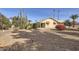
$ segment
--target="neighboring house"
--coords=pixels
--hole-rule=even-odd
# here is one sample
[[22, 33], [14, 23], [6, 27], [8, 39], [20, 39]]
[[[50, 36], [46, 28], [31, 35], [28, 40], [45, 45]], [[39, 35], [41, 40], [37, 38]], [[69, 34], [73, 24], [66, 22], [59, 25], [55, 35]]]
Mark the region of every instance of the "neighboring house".
[[79, 23], [76, 22], [75, 25], [75, 27], [73, 28], [73, 26], [69, 27], [72, 29], [78, 29], [79, 29]]
[[48, 18], [46, 19], [45, 19], [41, 21], [40, 22], [40, 27], [43, 28], [48, 28], [55, 29], [55, 26], [58, 24], [62, 24], [60, 22], [52, 18]]

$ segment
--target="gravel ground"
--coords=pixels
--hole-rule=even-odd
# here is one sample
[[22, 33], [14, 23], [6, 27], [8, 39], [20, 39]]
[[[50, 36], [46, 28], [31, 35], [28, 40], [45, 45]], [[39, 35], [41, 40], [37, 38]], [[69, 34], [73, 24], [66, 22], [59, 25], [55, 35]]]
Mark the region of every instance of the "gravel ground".
[[79, 32], [59, 32], [57, 33], [66, 34], [71, 35], [79, 37]]
[[5, 48], [1, 48], [0, 50], [9, 51], [79, 51], [79, 41], [75, 40], [71, 39], [73, 40], [69, 39], [63, 38], [54, 34], [47, 31], [37, 30], [32, 30], [32, 32], [21, 31], [17, 32], [19, 34], [14, 35], [10, 35], [14, 38], [12, 39], [17, 39], [17, 40], [21, 38], [27, 39], [31, 39], [29, 40], [25, 40], [24, 43], [15, 42], [13, 45], [4, 47]]

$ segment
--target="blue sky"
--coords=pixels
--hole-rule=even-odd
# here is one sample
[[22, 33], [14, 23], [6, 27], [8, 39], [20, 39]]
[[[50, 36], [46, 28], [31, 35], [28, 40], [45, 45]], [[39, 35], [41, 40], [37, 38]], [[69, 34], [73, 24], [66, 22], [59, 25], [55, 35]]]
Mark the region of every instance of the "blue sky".
[[[70, 19], [70, 16], [76, 14], [78, 14], [79, 16], [79, 8], [27, 8], [23, 9], [24, 11], [25, 16], [27, 16], [30, 21], [31, 19], [34, 23], [34, 21], [38, 21], [42, 19], [49, 18], [47, 17], [52, 17], [53, 19], [53, 17], [60, 20], [65, 20]], [[0, 12], [9, 18], [14, 16], [18, 16], [18, 15], [20, 8], [0, 8]], [[79, 22], [79, 19], [76, 20]], [[59, 11], [59, 12], [58, 13], [58, 11]]]

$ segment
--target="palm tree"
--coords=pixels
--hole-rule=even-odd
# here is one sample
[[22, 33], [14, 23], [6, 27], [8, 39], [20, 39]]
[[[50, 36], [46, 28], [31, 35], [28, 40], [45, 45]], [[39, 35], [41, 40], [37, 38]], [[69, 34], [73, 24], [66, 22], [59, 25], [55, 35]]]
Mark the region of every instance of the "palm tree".
[[69, 29], [71, 25], [72, 25], [70, 21], [71, 20], [65, 20], [64, 24], [65, 26], [69, 26]]
[[72, 19], [72, 25], [74, 29], [75, 26], [75, 20], [79, 17], [76, 13], [76, 15], [72, 15], [70, 18]]

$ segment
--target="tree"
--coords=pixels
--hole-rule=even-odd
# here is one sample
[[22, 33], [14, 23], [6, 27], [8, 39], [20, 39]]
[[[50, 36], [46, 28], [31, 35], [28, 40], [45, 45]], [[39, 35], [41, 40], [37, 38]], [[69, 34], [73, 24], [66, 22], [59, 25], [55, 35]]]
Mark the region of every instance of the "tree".
[[67, 20], [64, 22], [65, 26], [69, 26], [70, 27], [72, 25], [70, 21], [68, 20]]
[[1, 13], [0, 14], [0, 29], [8, 29], [11, 25], [11, 23], [9, 19]]
[[19, 27], [21, 29], [25, 29], [27, 25], [27, 20], [23, 17], [14, 16], [12, 19], [12, 23], [15, 27]]
[[79, 17], [76, 13], [76, 15], [73, 15], [70, 17], [72, 20], [73, 29], [75, 26], [75, 20]]
[[18, 21], [19, 18], [17, 16], [13, 16], [15, 17], [12, 17], [12, 25], [15, 25], [13, 26], [18, 27], [19, 23], [19, 19]]
[[11, 23], [9, 19], [4, 17], [2, 21], [3, 25], [3, 27], [7, 28], [11, 27]]

